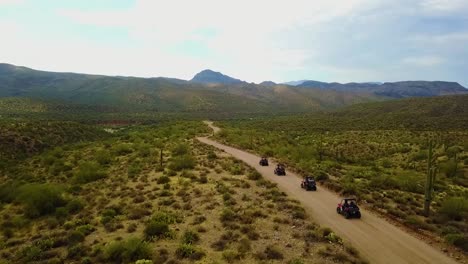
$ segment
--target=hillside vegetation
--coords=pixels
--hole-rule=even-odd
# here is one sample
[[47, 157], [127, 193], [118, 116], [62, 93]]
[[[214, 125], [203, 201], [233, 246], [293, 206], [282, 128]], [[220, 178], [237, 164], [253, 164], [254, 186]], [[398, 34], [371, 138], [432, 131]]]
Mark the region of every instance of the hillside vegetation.
[[354, 248], [343, 244], [342, 240], [329, 229], [315, 225], [297, 201], [290, 199], [273, 184], [245, 164], [194, 140], [194, 136], [207, 133], [208, 129], [200, 122], [174, 122], [153, 126], [122, 127], [106, 139], [78, 144], [66, 144], [27, 158], [5, 174], [0, 186], [0, 263], [192, 263], [196, 261], [212, 263], [308, 263], [316, 261], [320, 263], [365, 263]]
[[35, 121], [22, 121], [2, 120], [0, 124], [0, 171], [9, 169], [12, 164], [17, 163], [26, 158], [42, 152], [44, 150], [68, 144], [91, 141], [106, 138], [108, 134], [101, 129], [94, 127], [73, 122], [69, 122], [49, 121], [45, 122]]
[[[468, 141], [467, 112], [466, 96], [406, 100], [353, 106], [337, 113], [273, 119], [226, 121], [219, 123], [224, 128], [217, 136], [219, 140], [277, 159], [298, 170], [300, 174], [313, 176], [329, 188], [346, 196], [356, 196], [363, 203], [377, 211], [426, 236], [433, 237], [438, 241], [452, 244], [468, 253]], [[437, 168], [434, 198], [429, 218], [423, 216], [424, 189], [427, 169], [428, 144], [431, 139], [436, 145], [435, 151]], [[440, 120], [442, 124], [432, 123], [436, 120]]]
[[[138, 78], [134, 77], [108, 76], [38, 71], [23, 67], [19, 67], [7, 64], [0, 64], [0, 97], [16, 97], [38, 99], [65, 109], [70, 105], [97, 112], [113, 113], [118, 112], [149, 112], [153, 113], [174, 112], [234, 114], [239, 113], [277, 113], [328, 110], [359, 103], [389, 99], [389, 95], [379, 95], [370, 91], [350, 90], [342, 91], [331, 89], [313, 89], [306, 87], [296, 87], [285, 85], [260, 85], [233, 80], [219, 73], [215, 74], [215, 83], [205, 83], [204, 78], [201, 79], [203, 83], [197, 83], [198, 78], [193, 82], [167, 78]], [[223, 76], [222, 81], [216, 81]]]

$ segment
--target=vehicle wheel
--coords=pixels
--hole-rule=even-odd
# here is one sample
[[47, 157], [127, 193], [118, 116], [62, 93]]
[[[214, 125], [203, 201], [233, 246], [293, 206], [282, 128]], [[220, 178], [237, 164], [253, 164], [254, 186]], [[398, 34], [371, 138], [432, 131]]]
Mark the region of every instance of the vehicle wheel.
[[338, 206], [336, 210], [338, 214], [341, 214], [341, 211], [339, 207]]
[[345, 212], [344, 215], [346, 219], [350, 219], [351, 216], [350, 215], [348, 212]]
[[356, 213], [356, 218], [360, 219], [361, 217], [361, 213], [359, 212]]

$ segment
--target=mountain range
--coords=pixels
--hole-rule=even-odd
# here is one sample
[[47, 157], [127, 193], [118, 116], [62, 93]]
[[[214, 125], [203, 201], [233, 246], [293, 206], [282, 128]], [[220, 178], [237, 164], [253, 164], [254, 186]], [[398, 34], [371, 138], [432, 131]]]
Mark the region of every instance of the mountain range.
[[195, 75], [193, 79], [189, 81], [171, 78], [145, 78], [50, 72], [34, 70], [29, 68], [0, 63], [0, 97], [14, 97], [53, 102], [57, 104], [70, 105], [78, 105], [111, 111], [196, 112], [254, 113], [259, 112], [301, 112], [336, 109], [341, 107], [358, 103], [386, 100], [396, 98], [418, 96], [430, 96], [468, 93], [466, 89], [457, 83], [443, 82], [404, 82], [377, 84], [368, 83], [362, 84], [353, 83], [349, 84], [329, 83], [306, 81], [297, 86], [264, 82], [260, 84], [248, 83], [212, 70], [205, 70]]

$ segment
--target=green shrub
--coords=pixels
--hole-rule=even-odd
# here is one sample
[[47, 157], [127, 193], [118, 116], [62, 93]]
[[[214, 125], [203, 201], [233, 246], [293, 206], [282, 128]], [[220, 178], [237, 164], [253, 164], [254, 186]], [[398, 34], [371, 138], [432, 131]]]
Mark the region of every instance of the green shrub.
[[189, 153], [189, 146], [186, 144], [178, 144], [172, 149], [171, 153], [175, 156], [181, 156], [185, 155]]
[[276, 247], [272, 245], [265, 247], [264, 253], [266, 258], [266, 259], [273, 260], [281, 260], [283, 259], [283, 255], [280, 250]]
[[170, 178], [167, 176], [162, 176], [158, 178], [157, 181], [158, 184], [165, 184], [170, 182]]
[[68, 241], [70, 245], [74, 245], [80, 242], [83, 242], [85, 238], [85, 235], [81, 232], [77, 230], [75, 230], [71, 232], [70, 233], [68, 236]]
[[459, 221], [463, 219], [468, 212], [468, 201], [466, 198], [462, 197], [449, 197], [442, 202], [442, 206], [440, 207], [439, 212], [440, 213], [447, 216], [452, 219], [455, 220]]
[[134, 262], [138, 260], [145, 259], [151, 259], [152, 255], [150, 245], [147, 243], [137, 238], [131, 238], [121, 241], [114, 241], [107, 245], [104, 251], [104, 259], [116, 263], [122, 263]]
[[11, 202], [14, 200], [15, 200], [16, 196], [21, 185], [19, 182], [11, 181], [0, 185], [0, 202], [10, 203]]
[[169, 167], [169, 169], [176, 171], [180, 171], [186, 169], [193, 169], [195, 166], [195, 160], [192, 155], [187, 154], [186, 155], [178, 156], [172, 158], [170, 163], [168, 167]]
[[145, 228], [144, 233], [147, 239], [161, 238], [167, 236], [170, 231], [169, 226], [167, 223], [151, 220], [153, 221], [148, 222]]
[[185, 244], [194, 244], [200, 240], [198, 233], [188, 230], [189, 231], [185, 231], [182, 237], [182, 243]]
[[82, 184], [83, 184], [98, 180], [103, 178], [106, 177], [106, 173], [102, 168], [97, 162], [85, 162], [80, 165], [75, 173], [74, 178], [75, 182]]
[[37, 261], [41, 259], [43, 255], [43, 251], [38, 247], [34, 245], [30, 245], [23, 248], [19, 253], [19, 257], [24, 260], [28, 262]]
[[251, 180], [255, 181], [261, 179], [262, 177], [262, 176], [258, 171], [254, 170], [250, 172], [247, 176], [248, 179]]
[[191, 245], [186, 244], [182, 244], [177, 248], [176, 252], [176, 256], [180, 258], [186, 258], [194, 260], [199, 260], [205, 256], [205, 254], [202, 250], [195, 247]]
[[411, 226], [415, 228], [424, 229], [432, 231], [434, 231], [434, 228], [430, 225], [422, 220], [420, 217], [412, 215], [408, 216], [407, 216], [404, 222], [406, 224]]
[[68, 246], [67, 258], [70, 259], [79, 259], [86, 255], [88, 250], [84, 245], [80, 243], [80, 244], [73, 245], [69, 247]]
[[329, 175], [325, 172], [321, 170], [318, 170], [314, 172], [314, 176], [315, 176], [314, 178], [318, 181], [325, 181], [329, 180]]
[[251, 244], [250, 240], [246, 238], [242, 238], [239, 242], [238, 248], [238, 252], [243, 255], [244, 255], [250, 251], [251, 249]]
[[67, 204], [66, 207], [68, 211], [68, 212], [73, 213], [78, 213], [84, 207], [84, 203], [80, 200], [76, 199], [72, 199], [74, 200], [70, 200]]
[[238, 260], [240, 260], [242, 256], [241, 255], [239, 252], [232, 250], [224, 250], [222, 254], [223, 259], [228, 263], [233, 263]]
[[48, 184], [28, 184], [19, 188], [18, 200], [25, 205], [25, 215], [31, 218], [33, 218], [48, 214], [54, 213], [57, 208], [65, 205], [65, 201], [62, 195], [62, 188], [56, 185]]
[[105, 150], [101, 150], [97, 152], [96, 151], [95, 157], [94, 157], [97, 162], [102, 165], [106, 165], [110, 163], [111, 161], [111, 156], [109, 151]]
[[140, 164], [141, 163], [135, 162], [128, 167], [127, 171], [127, 175], [131, 178], [132, 178], [140, 174], [143, 169]]
[[119, 155], [125, 155], [130, 153], [134, 151], [132, 149], [130, 145], [130, 144], [125, 143], [121, 143], [121, 144], [116, 145], [113, 149], [116, 154]]
[[167, 211], [159, 211], [154, 214], [152, 218], [152, 221], [160, 222], [168, 224], [181, 223], [183, 219], [182, 215], [173, 212]]
[[463, 234], [449, 234], [445, 236], [446, 241], [449, 243], [462, 249], [466, 252], [468, 252], [468, 236], [467, 236]]
[[459, 170], [457, 162], [453, 160], [449, 160], [445, 162], [444, 162], [439, 165], [440, 172], [441, 172], [447, 177], [451, 177], [449, 178], [456, 176]]
[[90, 234], [96, 230], [94, 227], [88, 224], [84, 225], [82, 225], [76, 228], [76, 232], [77, 231], [85, 235], [86, 236]]
[[213, 160], [217, 159], [217, 155], [212, 151], [210, 151], [207, 155], [208, 160]]
[[237, 217], [236, 213], [232, 210], [228, 208], [224, 208], [221, 214], [220, 219], [223, 222], [230, 221], [234, 221]]

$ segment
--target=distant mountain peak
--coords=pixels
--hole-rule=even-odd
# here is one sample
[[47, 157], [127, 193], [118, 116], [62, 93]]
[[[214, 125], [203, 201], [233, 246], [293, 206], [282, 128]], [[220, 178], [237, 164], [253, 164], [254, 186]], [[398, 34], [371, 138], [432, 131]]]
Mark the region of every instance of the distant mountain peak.
[[259, 85], [266, 86], [273, 86], [277, 85], [275, 82], [271, 81], [264, 81], [260, 83], [259, 84]]
[[218, 72], [208, 69], [207, 69], [198, 73], [193, 77], [191, 81], [193, 82], [202, 83], [210, 83], [231, 84], [235, 84], [246, 83], [238, 79], [225, 75], [220, 72]]

